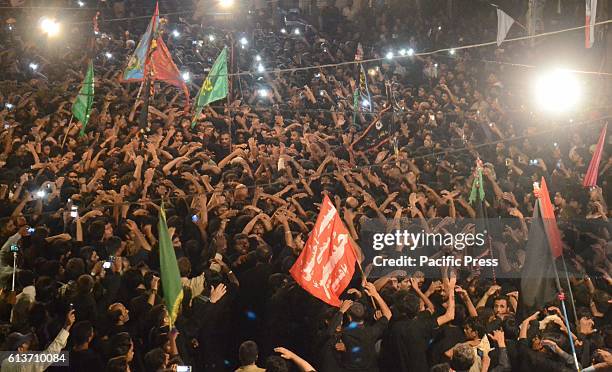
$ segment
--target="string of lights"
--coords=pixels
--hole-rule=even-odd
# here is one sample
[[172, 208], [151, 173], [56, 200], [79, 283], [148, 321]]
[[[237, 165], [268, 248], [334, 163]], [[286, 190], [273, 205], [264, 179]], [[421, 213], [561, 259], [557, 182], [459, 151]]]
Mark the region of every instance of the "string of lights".
[[[495, 141], [491, 141], [474, 145], [439, 151], [432, 151], [431, 153], [412, 157], [405, 160], [388, 159], [379, 163], [356, 166], [351, 168], [352, 171], [358, 171], [364, 169], [378, 168], [389, 165], [405, 164], [406, 161], [422, 160], [457, 154], [464, 152], [468, 152], [490, 146], [494, 146], [500, 143], [514, 142], [545, 135], [558, 131], [565, 131], [569, 129], [580, 127], [588, 127], [599, 123], [604, 120], [612, 118], [612, 114], [598, 118], [582, 121], [554, 127], [554, 128], [520, 136], [499, 139]], [[185, 193], [184, 195], [170, 196], [142, 201], [115, 203], [104, 203], [93, 205], [91, 209], [108, 208], [119, 206], [146, 205], [148, 203], [158, 203], [198, 196], [203, 195], [210, 196], [215, 192], [205, 192], [203, 193]], [[248, 189], [254, 189], [258, 187], [269, 187], [284, 184], [279, 180], [261, 184], [245, 186]], [[22, 216], [32, 216], [51, 215], [57, 213], [56, 210], [51, 212], [32, 213], [24, 214]], [[322, 172], [317, 178], [325, 176], [334, 176], [334, 171], [330, 172]], [[304, 177], [307, 182], [313, 180], [313, 176]]]
[[[255, 71], [244, 71], [228, 74], [228, 76], [233, 76], [254, 75], [264, 73], [280, 73], [304, 71], [316, 69], [323, 69], [360, 64], [364, 64], [392, 59], [410, 58], [414, 56], [426, 56], [444, 53], [453, 53], [459, 50], [471, 49], [495, 45], [497, 45], [497, 41], [486, 42], [455, 47], [443, 48], [427, 52], [409, 53], [402, 55], [394, 55], [376, 58], [365, 59], [361, 61], [346, 61], [313, 66], [308, 66], [280, 69], [267, 69]], [[579, 26], [555, 31], [546, 32], [538, 34], [506, 39], [504, 43], [534, 39], [582, 29], [588, 26]], [[578, 70], [567, 70], [571, 72], [599, 74], [612, 76], [612, 74], [595, 72], [586, 72]], [[612, 23], [612, 19], [604, 21], [596, 22], [595, 25], [599, 26]]]

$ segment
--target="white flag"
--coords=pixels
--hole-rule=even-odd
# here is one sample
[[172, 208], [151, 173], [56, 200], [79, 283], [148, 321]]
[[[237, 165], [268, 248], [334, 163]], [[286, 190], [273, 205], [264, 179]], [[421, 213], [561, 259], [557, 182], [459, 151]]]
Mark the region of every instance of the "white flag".
[[499, 46], [504, 41], [509, 30], [514, 23], [514, 19], [507, 14], [503, 11], [501, 9], [497, 8], [498, 29], [497, 34], [497, 45]]
[[593, 45], [595, 40], [595, 28], [596, 16], [597, 0], [586, 0], [586, 4], [585, 37], [585, 47], [590, 49]]

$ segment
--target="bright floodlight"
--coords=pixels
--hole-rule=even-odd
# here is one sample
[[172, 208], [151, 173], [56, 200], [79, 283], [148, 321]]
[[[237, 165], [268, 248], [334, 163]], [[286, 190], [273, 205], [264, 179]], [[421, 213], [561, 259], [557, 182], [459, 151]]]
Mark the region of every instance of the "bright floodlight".
[[297, 27], [295, 30], [294, 28], [294, 34], [296, 35], [300, 35], [300, 31]]
[[59, 23], [54, 20], [47, 18], [43, 18], [41, 21], [40, 26], [43, 32], [44, 33], [51, 37], [55, 36], [59, 33], [60, 27]]
[[172, 31], [172, 35], [176, 38], [178, 38], [180, 36], [180, 32], [179, 31], [175, 29], [175, 30]]
[[188, 81], [190, 80], [190, 73], [187, 71], [181, 74], [183, 80], [187, 82]]
[[257, 71], [260, 73], [263, 73], [265, 70], [264, 66], [261, 64], [260, 63], [257, 67]]
[[208, 36], [209, 41], [211, 41], [211, 42], [215, 40], [215, 36], [211, 34], [211, 35]]
[[85, 5], [82, 1], [78, 1], [77, 4], [80, 6], [78, 7], [83, 7]]
[[228, 8], [234, 5], [234, 0], [220, 0], [219, 4], [224, 8]]
[[258, 93], [261, 98], [266, 98], [268, 95], [268, 90], [264, 89], [259, 89]]
[[107, 59], [111, 59], [113, 56], [110, 52], [106, 52], [105, 55]]
[[284, 34], [286, 34], [286, 32], [287, 32], [285, 28], [281, 28], [280, 32]]
[[406, 51], [405, 49], [401, 49], [399, 52], [400, 56], [404, 56], [406, 55]]
[[560, 69], [556, 69], [541, 76], [536, 82], [535, 88], [536, 100], [543, 109], [549, 111], [567, 111], [576, 105], [579, 100], [581, 92], [580, 85], [575, 75], [568, 71]]
[[255, 58], [255, 59], [257, 62], [261, 61], [261, 56], [260, 55], [256, 55]]
[[450, 49], [449, 52], [450, 55], [455, 55], [456, 52], [455, 49]]
[[438, 29], [439, 31], [442, 30], [442, 26], [438, 26]]
[[36, 71], [38, 68], [38, 64], [34, 63], [30, 63], [29, 66], [33, 71]]
[[410, 56], [414, 55], [414, 50], [411, 48], [410, 48], [407, 53], [408, 53], [408, 56]]
[[385, 58], [391, 60], [393, 57], [394, 56], [392, 51], [388, 51], [390, 52], [387, 52], [385, 57], [387, 57]]
[[247, 41], [246, 37], [242, 37], [239, 41], [242, 46], [243, 44], [243, 46], [248, 44], [248, 39]]

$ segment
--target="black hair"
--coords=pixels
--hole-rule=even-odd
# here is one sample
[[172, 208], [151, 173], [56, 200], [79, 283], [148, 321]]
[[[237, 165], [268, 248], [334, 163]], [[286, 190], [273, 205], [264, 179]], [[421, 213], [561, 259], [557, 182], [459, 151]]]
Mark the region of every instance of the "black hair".
[[113, 357], [116, 356], [125, 356], [129, 351], [132, 345], [132, 341], [129, 333], [125, 332], [121, 332], [112, 337], [110, 344], [112, 345], [111, 353]]
[[80, 321], [74, 324], [70, 332], [70, 336], [75, 346], [84, 344], [84, 343], [88, 342], [93, 333], [93, 327], [90, 321], [84, 320], [86, 321]]
[[108, 362], [106, 368], [106, 372], [124, 372], [128, 370], [129, 365], [126, 356], [119, 356], [117, 357], [111, 358]]
[[275, 356], [271, 356], [266, 359], [265, 370], [267, 372], [289, 372], [289, 367], [288, 369], [287, 363], [284, 359], [278, 356], [274, 355]]
[[485, 326], [481, 320], [477, 318], [468, 318], [466, 321], [464, 326], [466, 326], [477, 333], [479, 338], [482, 338], [485, 334]]
[[146, 370], [151, 371], [156, 371], [160, 369], [164, 366], [165, 358], [165, 352], [160, 348], [154, 348], [145, 354], [144, 360], [145, 364]]
[[257, 361], [258, 355], [258, 345], [253, 341], [249, 340], [242, 343], [239, 348], [239, 360], [242, 367], [248, 365], [253, 364]]

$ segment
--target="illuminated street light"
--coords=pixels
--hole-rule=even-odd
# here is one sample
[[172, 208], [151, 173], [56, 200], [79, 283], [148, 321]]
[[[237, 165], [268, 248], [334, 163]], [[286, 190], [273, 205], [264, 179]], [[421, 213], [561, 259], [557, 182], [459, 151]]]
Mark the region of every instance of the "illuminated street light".
[[300, 31], [297, 27], [296, 29], [294, 29], [293, 33], [296, 35], [300, 35]]
[[287, 32], [285, 28], [281, 28], [280, 32], [283, 34], [286, 34]]
[[449, 52], [450, 55], [455, 55], [456, 52], [455, 49], [450, 49]]
[[405, 49], [401, 49], [399, 52], [400, 56], [404, 56], [406, 55], [406, 51]]
[[180, 33], [179, 31], [175, 29], [175, 30], [172, 31], [172, 35], [176, 38], [180, 37]]
[[369, 70], [368, 68], [368, 74], [371, 76], [375, 76], [377, 72], [374, 68], [370, 68]]
[[257, 67], [257, 71], [260, 73], [263, 73], [265, 70], [264, 66], [261, 64], [260, 63]]
[[80, 6], [78, 7], [82, 7], [86, 4], [81, 1], [79, 1], [76, 3]]
[[255, 58], [255, 59], [257, 62], [261, 61], [261, 56], [260, 55], [256, 55]]
[[261, 98], [265, 98], [268, 97], [269, 92], [267, 91], [269, 90], [264, 89], [260, 89], [258, 90], [258, 94]]
[[239, 41], [242, 46], [244, 46], [248, 44], [248, 39], [247, 41], [246, 37], [242, 37]]
[[190, 80], [190, 72], [186, 71], [181, 74], [183, 80], [187, 82]]
[[47, 195], [46, 194], [44, 190], [40, 190], [36, 192], [36, 195], [37, 197], [42, 199], [43, 198]]
[[111, 59], [113, 56], [110, 52], [106, 52], [105, 55], [107, 59]]
[[545, 74], [535, 81], [535, 97], [540, 107], [547, 111], [556, 112], [567, 111], [575, 107], [579, 101], [581, 94], [580, 84], [575, 75], [569, 71], [560, 69], [556, 69]]
[[40, 23], [40, 25], [42, 32], [46, 34], [50, 37], [52, 37], [56, 36], [59, 32], [60, 28], [60, 24], [54, 20], [47, 18], [43, 18]]
[[38, 64], [34, 63], [30, 63], [29, 66], [33, 71], [36, 71], [38, 68]]
[[365, 99], [364, 99], [361, 104], [362, 104], [362, 107], [369, 107], [370, 105], [370, 104], [369, 100]]
[[407, 53], [408, 53], [408, 56], [413, 56], [414, 54], [414, 50], [411, 48], [410, 48]]
[[387, 52], [385, 58], [389, 60], [393, 59], [394, 56], [392, 51], [388, 51], [390, 52]]
[[211, 42], [215, 41], [215, 36], [211, 34], [211, 35], [208, 36], [209, 41], [211, 41]]

